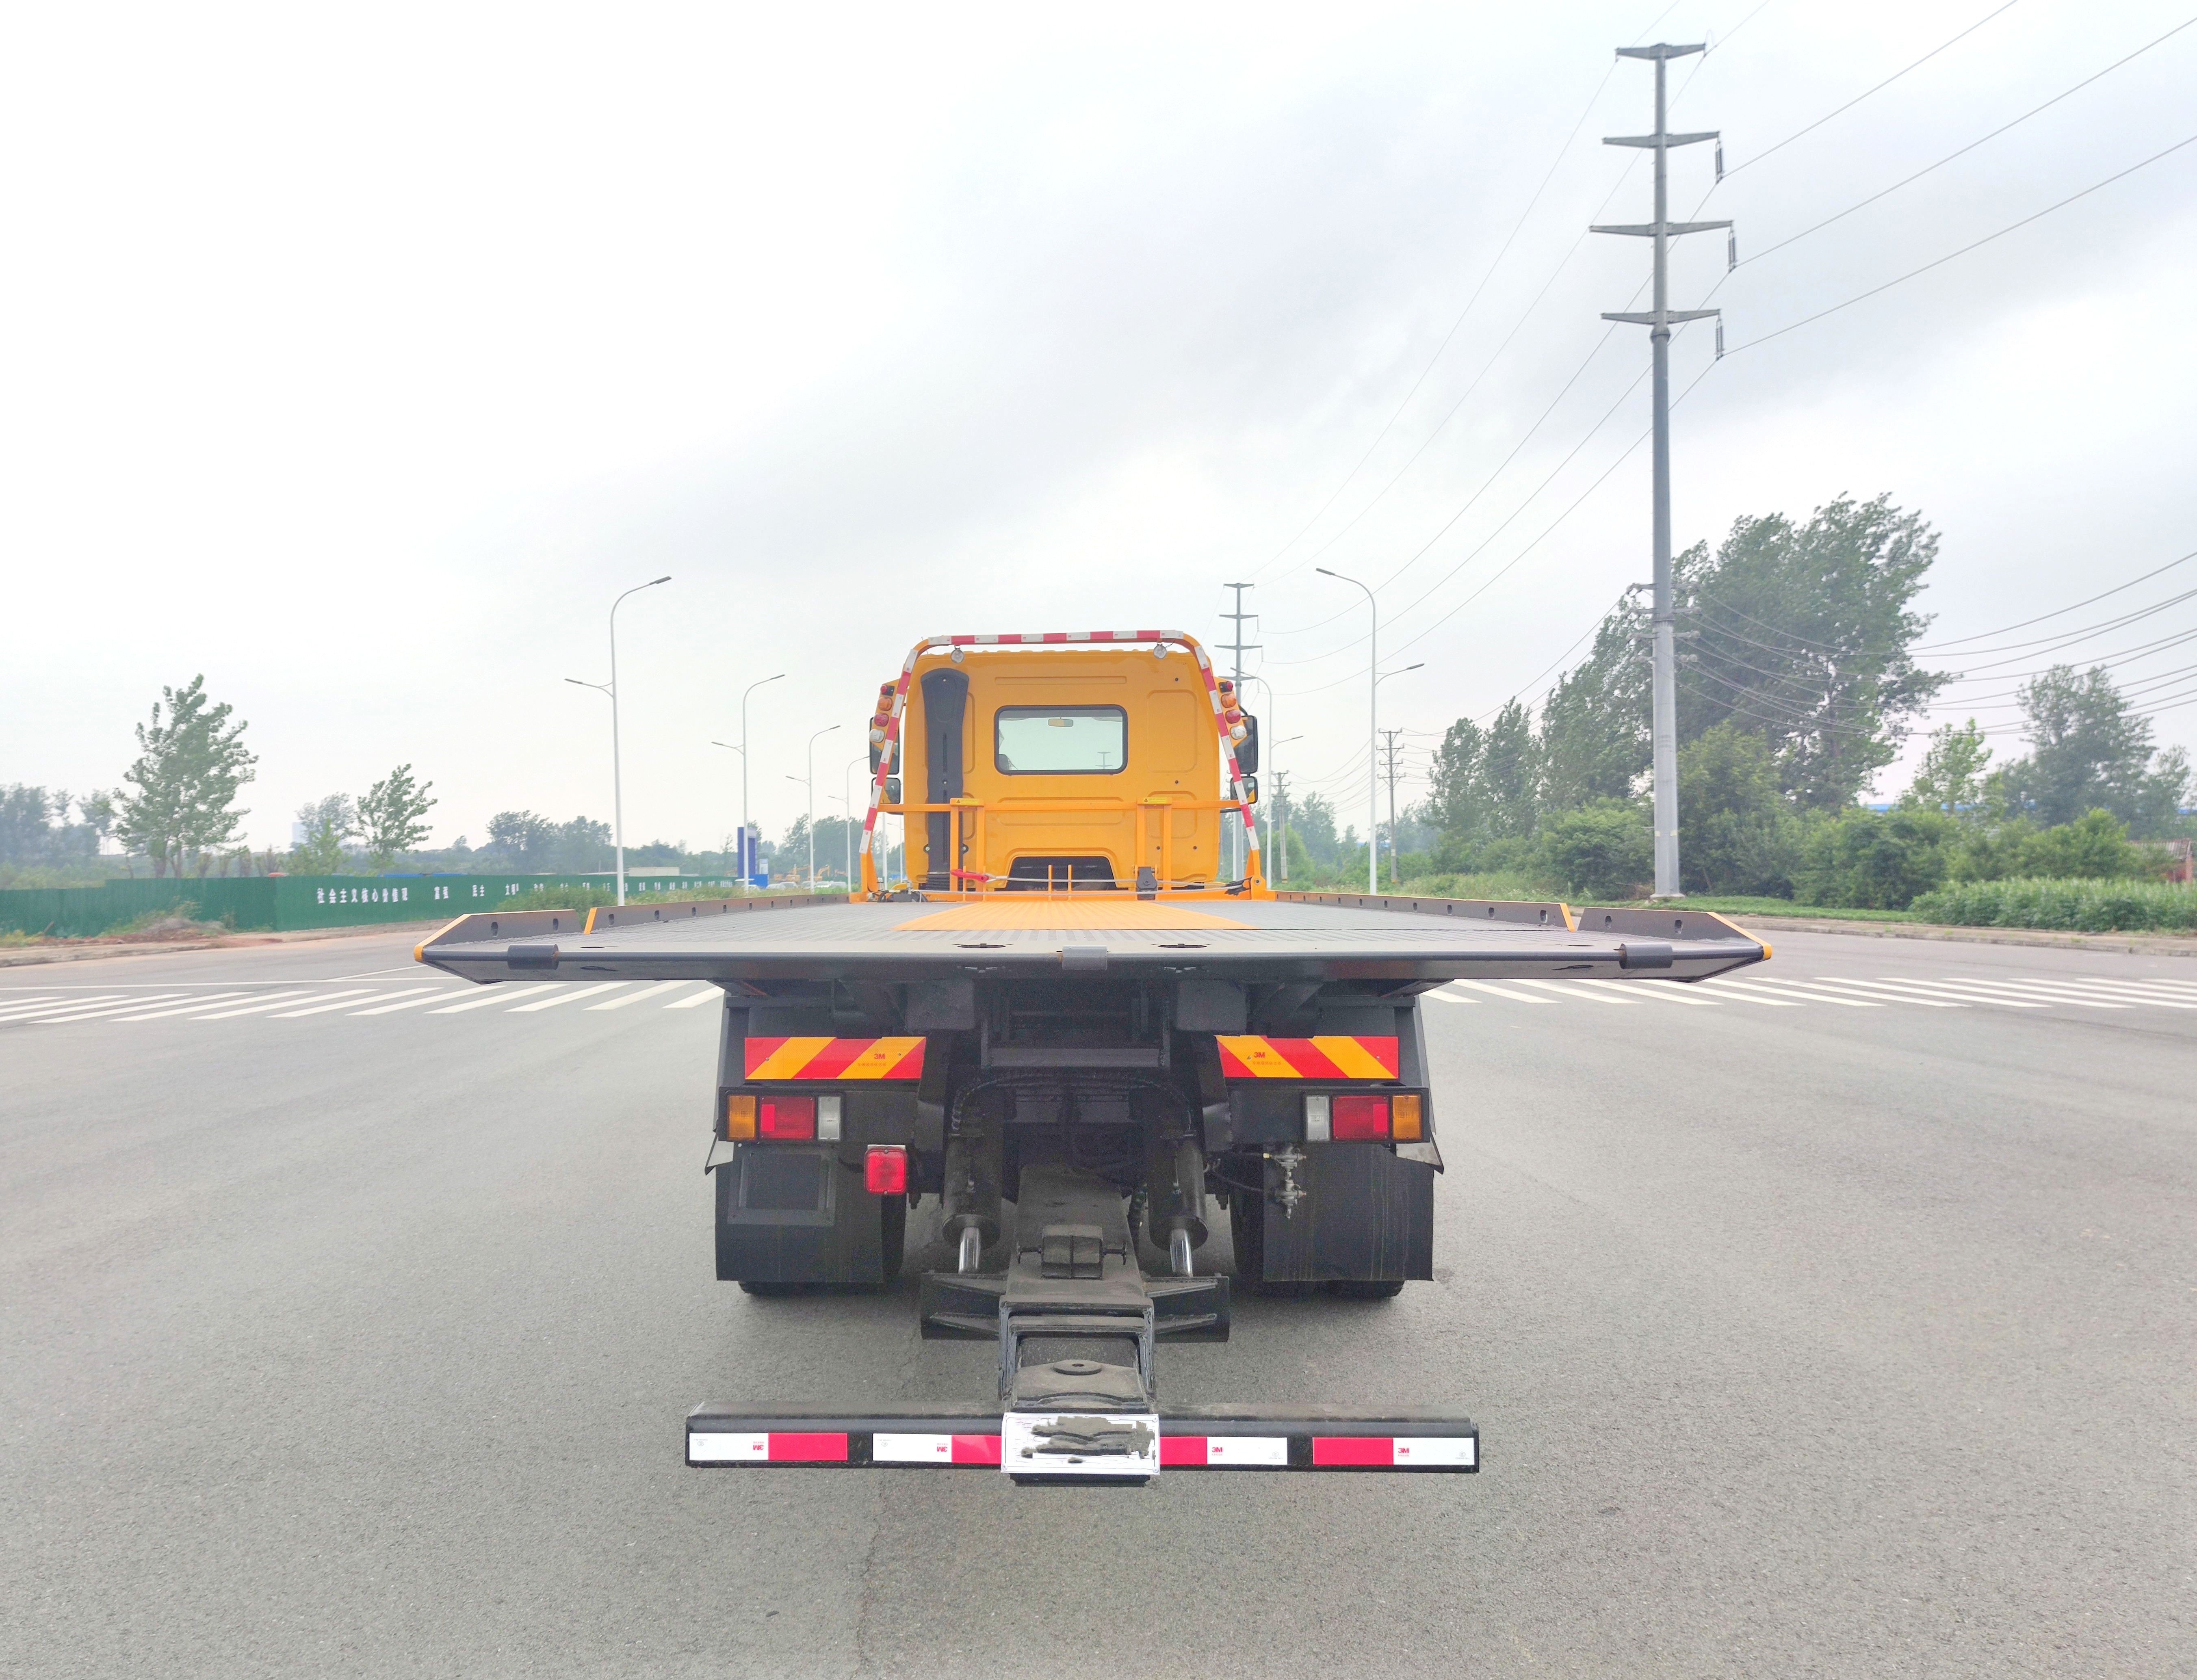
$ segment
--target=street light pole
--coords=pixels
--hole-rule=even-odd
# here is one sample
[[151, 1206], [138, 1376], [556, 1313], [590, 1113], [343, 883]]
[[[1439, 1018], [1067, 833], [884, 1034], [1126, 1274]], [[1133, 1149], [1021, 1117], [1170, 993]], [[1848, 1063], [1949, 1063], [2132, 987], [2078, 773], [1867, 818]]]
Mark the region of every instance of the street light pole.
[[1377, 688], [1380, 678], [1377, 669], [1377, 604], [1372, 589], [1361, 582], [1318, 566], [1315, 571], [1357, 586], [1366, 594], [1371, 616], [1369, 663], [1369, 750], [1368, 895], [1377, 894], [1378, 763]]
[[[808, 774], [805, 784], [808, 797], [808, 883], [810, 891], [814, 891], [815, 883], [814, 800], [814, 767], [813, 757], [814, 743], [823, 735], [838, 730], [841, 726], [834, 724], [818, 730], [809, 738], [807, 748]], [[789, 776], [788, 779], [801, 779]]]
[[[1388, 733], [1390, 738], [1388, 749], [1388, 777], [1389, 793], [1389, 826], [1391, 843], [1391, 886], [1400, 884], [1400, 847], [1395, 806], [1395, 751], [1394, 737], [1401, 732], [1392, 730]], [[1377, 688], [1380, 682], [1423, 667], [1424, 662], [1417, 662], [1394, 671], [1379, 674], [1375, 680]]]
[[616, 851], [616, 901], [620, 907], [626, 904], [625, 873], [623, 847], [621, 744], [620, 740], [616, 637], [616, 615], [618, 605], [631, 594], [671, 581], [669, 574], [628, 589], [615, 599], [609, 615], [611, 679], [607, 685], [587, 683], [577, 679], [565, 678], [569, 683], [596, 689], [609, 695], [612, 707], [614, 803], [614, 841]]
[[[744, 864], [747, 861], [747, 837], [750, 829], [747, 708], [749, 698], [756, 688], [782, 679], [785, 674], [782, 672], [751, 684], [743, 692], [740, 709], [741, 724], [741, 742], [736, 746], [730, 744], [713, 741], [713, 744], [735, 750], [741, 756], [741, 804], [739, 852]], [[742, 872], [742, 889], [746, 891], [749, 883], [745, 867]]]
[[844, 814], [845, 878], [850, 894], [854, 884], [853, 866], [851, 783], [851, 772], [855, 763], [867, 763], [866, 753], [850, 759], [843, 768], [843, 791], [842, 801]]

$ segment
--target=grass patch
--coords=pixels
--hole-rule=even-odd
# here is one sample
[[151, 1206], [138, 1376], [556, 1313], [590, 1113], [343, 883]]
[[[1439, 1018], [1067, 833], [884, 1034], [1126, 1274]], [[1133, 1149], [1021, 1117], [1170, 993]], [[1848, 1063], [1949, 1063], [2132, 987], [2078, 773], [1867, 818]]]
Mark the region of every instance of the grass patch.
[[[1545, 901], [1562, 897], [1522, 877], [1497, 873], [1446, 874], [1411, 878], [1394, 887], [1383, 883], [1382, 892], [1387, 895], [1503, 901]], [[1362, 890], [1362, 884], [1311, 889], [1307, 890], [1351, 892]]]
[[1932, 919], [1912, 911], [1806, 905], [1780, 898], [1749, 896], [1690, 895], [1680, 901], [1683, 907], [1727, 915], [1771, 916], [1888, 923], [1910, 923]]
[[2137, 879], [2014, 879], [1952, 885], [1920, 896], [1914, 906], [1918, 918], [1947, 924], [2094, 932], [2197, 932], [2197, 886]]

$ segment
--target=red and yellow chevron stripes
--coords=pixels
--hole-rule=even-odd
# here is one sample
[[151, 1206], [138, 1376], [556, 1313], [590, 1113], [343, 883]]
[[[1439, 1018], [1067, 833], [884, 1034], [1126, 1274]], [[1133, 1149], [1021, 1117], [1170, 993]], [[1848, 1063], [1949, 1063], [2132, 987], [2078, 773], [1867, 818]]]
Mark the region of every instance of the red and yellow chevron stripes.
[[1219, 1036], [1217, 1040], [1225, 1079], [1395, 1079], [1399, 1077], [1399, 1040], [1394, 1037], [1330, 1035], [1303, 1039], [1271, 1038], [1261, 1036]]
[[813, 1080], [917, 1080], [923, 1074], [925, 1040], [919, 1035], [872, 1038], [793, 1037], [750, 1037], [745, 1040], [745, 1075], [749, 1081]]

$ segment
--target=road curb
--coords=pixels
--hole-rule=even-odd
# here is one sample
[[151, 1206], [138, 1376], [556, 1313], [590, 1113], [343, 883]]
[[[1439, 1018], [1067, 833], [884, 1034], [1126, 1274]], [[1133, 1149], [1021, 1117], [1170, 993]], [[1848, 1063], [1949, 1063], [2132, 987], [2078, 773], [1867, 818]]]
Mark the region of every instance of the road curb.
[[368, 926], [246, 933], [183, 941], [109, 945], [61, 945], [0, 951], [0, 969], [80, 961], [266, 946], [430, 930], [446, 924], [447, 918], [426, 921], [379, 924]]
[[1775, 931], [1801, 931], [1854, 936], [2077, 949], [2122, 953], [2197, 957], [2197, 936], [2100, 933], [1777, 917], [1733, 913], [1726, 918], [1738, 925]]

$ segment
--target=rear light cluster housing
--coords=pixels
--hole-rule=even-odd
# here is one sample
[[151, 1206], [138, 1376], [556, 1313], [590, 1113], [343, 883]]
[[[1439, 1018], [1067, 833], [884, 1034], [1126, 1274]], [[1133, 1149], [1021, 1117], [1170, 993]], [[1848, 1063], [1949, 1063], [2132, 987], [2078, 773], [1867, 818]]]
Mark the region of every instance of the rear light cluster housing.
[[[724, 1105], [724, 1136], [732, 1142], [838, 1142], [842, 1138], [844, 1100], [839, 1093], [799, 1094], [727, 1092]], [[907, 1150], [903, 1144], [868, 1144], [864, 1159], [865, 1189], [872, 1195], [901, 1195], [908, 1190]]]
[[1424, 1097], [1417, 1092], [1307, 1092], [1303, 1099], [1306, 1141], [1310, 1142], [1378, 1141], [1416, 1142], [1424, 1138]]

